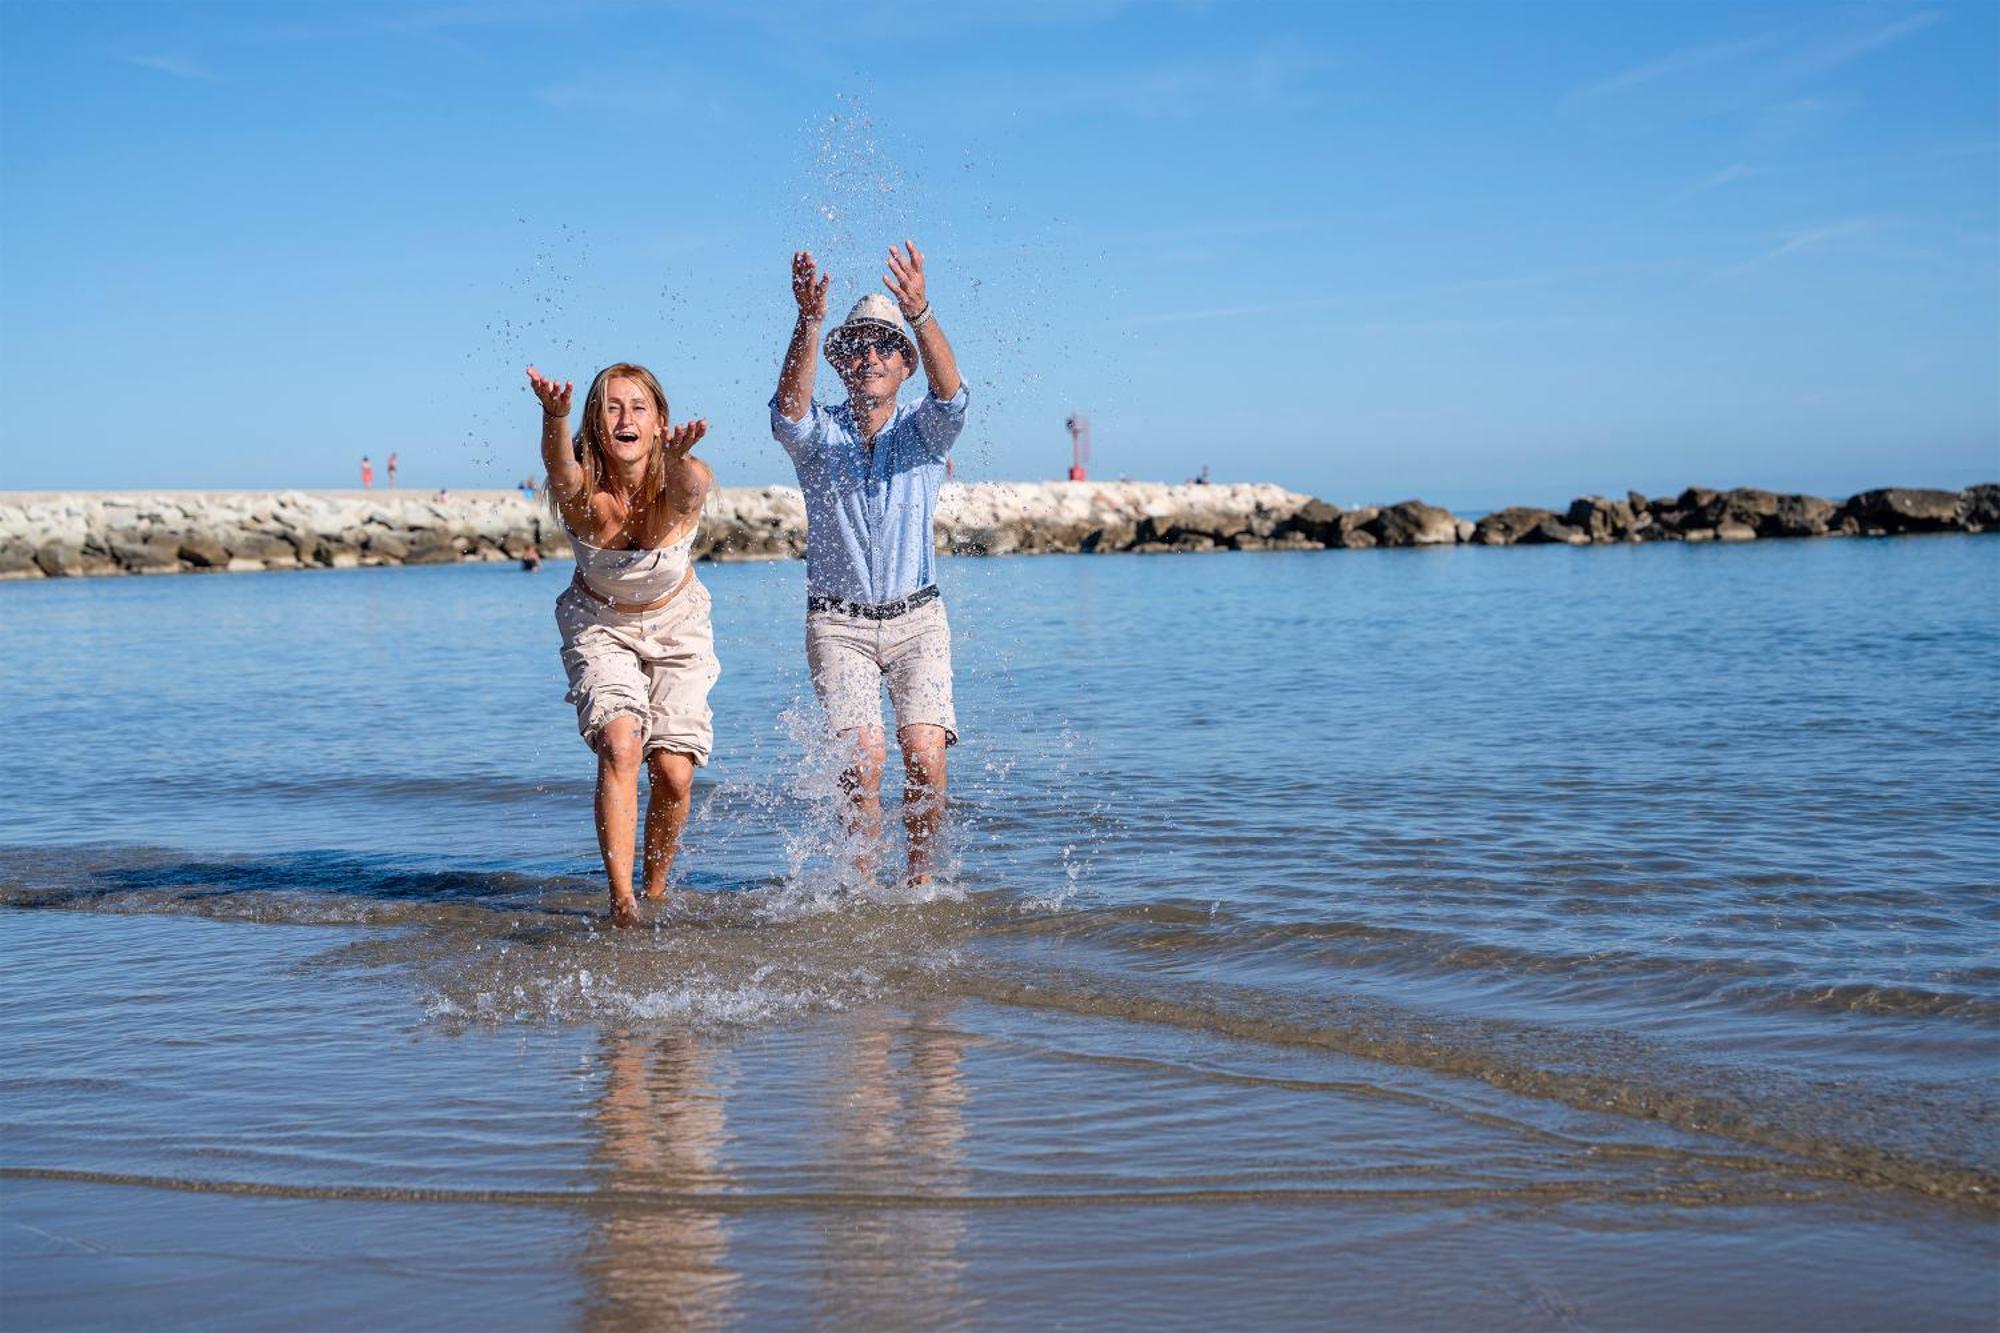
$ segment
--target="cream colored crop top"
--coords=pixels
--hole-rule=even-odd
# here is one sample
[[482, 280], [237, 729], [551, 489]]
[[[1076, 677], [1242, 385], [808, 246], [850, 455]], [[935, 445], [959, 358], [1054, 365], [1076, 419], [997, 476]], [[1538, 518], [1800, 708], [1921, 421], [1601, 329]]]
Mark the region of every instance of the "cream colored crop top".
[[609, 602], [638, 605], [658, 601], [677, 589], [690, 566], [691, 549], [698, 527], [698, 522], [682, 537], [665, 547], [637, 549], [599, 547], [571, 535], [570, 540], [575, 552], [577, 575], [587, 587]]

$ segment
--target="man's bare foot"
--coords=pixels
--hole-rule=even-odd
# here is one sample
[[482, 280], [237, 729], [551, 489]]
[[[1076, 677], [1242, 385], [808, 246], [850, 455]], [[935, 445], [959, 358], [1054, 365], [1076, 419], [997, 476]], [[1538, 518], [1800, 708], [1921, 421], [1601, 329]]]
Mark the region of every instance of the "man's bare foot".
[[912, 870], [906, 877], [904, 882], [906, 887], [912, 888], [923, 887], [930, 884], [932, 877], [930, 870]]
[[609, 917], [611, 925], [617, 928], [633, 928], [642, 924], [636, 901], [630, 894], [621, 897], [613, 896]]

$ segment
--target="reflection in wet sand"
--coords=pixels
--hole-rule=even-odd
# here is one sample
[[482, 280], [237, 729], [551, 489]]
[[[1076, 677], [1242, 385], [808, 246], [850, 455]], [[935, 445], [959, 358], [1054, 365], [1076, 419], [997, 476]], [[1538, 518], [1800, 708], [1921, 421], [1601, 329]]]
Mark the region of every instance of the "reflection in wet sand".
[[655, 1042], [629, 1033], [606, 1034], [607, 1083], [598, 1114], [604, 1137], [598, 1155], [608, 1172], [603, 1184], [604, 1216], [585, 1266], [593, 1293], [587, 1309], [591, 1328], [610, 1330], [633, 1328], [702, 1329], [726, 1323], [742, 1275], [728, 1265], [728, 1220], [718, 1212], [651, 1208], [645, 1197], [663, 1191], [724, 1192], [731, 1184], [723, 1159], [728, 1136], [724, 1085], [714, 1076], [719, 1050], [689, 1033], [671, 1035]]
[[[868, 1023], [834, 1057], [823, 1086], [829, 1098], [823, 1129], [826, 1155], [842, 1190], [951, 1197], [964, 1194], [964, 1110], [967, 1094], [962, 1075], [964, 1037], [948, 1027], [949, 1005], [920, 1010], [906, 1024]], [[965, 1317], [959, 1285], [964, 1263], [958, 1255], [969, 1217], [963, 1209], [861, 1209], [827, 1215], [818, 1272], [818, 1314], [835, 1327], [939, 1326]]]
[[[605, 1035], [606, 1084], [596, 1115], [603, 1136], [595, 1157], [603, 1169], [601, 1215], [584, 1266], [589, 1279], [588, 1322], [593, 1329], [708, 1329], [735, 1322], [746, 1294], [730, 1253], [732, 1217], [722, 1211], [659, 1207], [662, 1195], [741, 1192], [740, 1168], [732, 1169], [727, 1105], [736, 1058], [716, 1042], [685, 1032], [657, 1039], [619, 1031]], [[908, 1015], [877, 1010], [831, 1026], [823, 1079], [799, 1070], [804, 1085], [825, 1089], [824, 1119], [806, 1132], [819, 1140], [819, 1165], [807, 1169], [827, 1194], [918, 1194], [952, 1198], [965, 1192], [963, 1036], [947, 1027], [945, 1006]], [[817, 1248], [816, 1316], [838, 1327], [943, 1323], [963, 1314], [958, 1253], [968, 1220], [962, 1209], [855, 1207], [795, 1213], [803, 1248]]]

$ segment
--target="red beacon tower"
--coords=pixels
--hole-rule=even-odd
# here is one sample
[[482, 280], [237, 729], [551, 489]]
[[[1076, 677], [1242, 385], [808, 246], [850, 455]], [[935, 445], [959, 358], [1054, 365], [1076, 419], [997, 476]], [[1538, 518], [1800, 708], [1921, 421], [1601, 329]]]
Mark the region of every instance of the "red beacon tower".
[[1087, 418], [1081, 412], [1073, 412], [1067, 420], [1066, 425], [1072, 439], [1072, 462], [1068, 471], [1068, 480], [1075, 482], [1086, 481], [1086, 469], [1090, 459], [1090, 426]]

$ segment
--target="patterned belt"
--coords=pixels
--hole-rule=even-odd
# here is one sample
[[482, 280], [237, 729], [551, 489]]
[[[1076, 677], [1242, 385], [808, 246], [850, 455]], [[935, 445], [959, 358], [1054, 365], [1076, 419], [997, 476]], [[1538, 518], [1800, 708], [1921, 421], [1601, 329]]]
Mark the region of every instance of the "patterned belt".
[[939, 598], [939, 588], [933, 584], [920, 589], [899, 600], [877, 605], [860, 604], [828, 596], [808, 594], [808, 612], [830, 611], [877, 621], [893, 619]]

